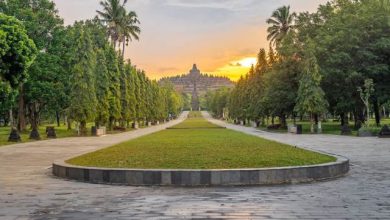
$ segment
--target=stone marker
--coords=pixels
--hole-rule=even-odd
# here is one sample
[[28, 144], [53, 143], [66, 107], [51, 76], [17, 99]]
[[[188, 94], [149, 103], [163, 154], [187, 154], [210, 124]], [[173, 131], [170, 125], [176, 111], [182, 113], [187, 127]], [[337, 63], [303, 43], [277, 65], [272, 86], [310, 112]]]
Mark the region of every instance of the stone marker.
[[92, 126], [91, 129], [91, 135], [93, 136], [97, 136], [97, 127], [96, 126]]
[[40, 134], [39, 133], [37, 129], [33, 129], [30, 133], [29, 139], [34, 140], [41, 140]]
[[349, 126], [347, 125], [343, 125], [341, 128], [341, 135], [351, 135], [352, 133], [352, 132]]
[[21, 138], [18, 131], [15, 127], [13, 127], [9, 136], [9, 137], [8, 141], [11, 142], [21, 142]]
[[47, 138], [53, 138], [53, 139], [57, 138], [55, 128], [52, 126], [47, 126], [46, 128], [46, 132]]
[[372, 137], [373, 135], [373, 133], [371, 131], [364, 127], [363, 127], [359, 129], [358, 132], [358, 136], [361, 137]]
[[388, 125], [385, 125], [381, 130], [379, 133], [379, 137], [382, 138], [390, 138], [390, 129]]

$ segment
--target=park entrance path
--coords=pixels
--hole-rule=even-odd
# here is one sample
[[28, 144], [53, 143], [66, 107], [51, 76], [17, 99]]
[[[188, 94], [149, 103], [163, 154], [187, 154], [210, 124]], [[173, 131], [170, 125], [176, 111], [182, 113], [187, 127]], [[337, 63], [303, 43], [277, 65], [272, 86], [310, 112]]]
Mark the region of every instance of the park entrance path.
[[129, 139], [134, 133], [123, 134], [109, 138], [92, 138], [62, 139], [46, 142], [37, 142], [0, 148], [0, 219], [193, 219], [341, 219], [390, 219], [390, 141], [381, 139], [346, 137], [326, 135], [307, 135], [297, 136], [286, 134], [274, 134], [257, 131], [256, 129], [232, 125], [212, 119], [205, 113], [207, 119], [232, 129], [282, 142], [342, 155], [351, 159], [351, 171], [348, 176], [337, 180], [307, 184], [266, 187], [168, 188], [160, 187], [136, 187], [97, 185], [62, 180], [52, 177], [48, 168], [53, 160], [80, 154]]

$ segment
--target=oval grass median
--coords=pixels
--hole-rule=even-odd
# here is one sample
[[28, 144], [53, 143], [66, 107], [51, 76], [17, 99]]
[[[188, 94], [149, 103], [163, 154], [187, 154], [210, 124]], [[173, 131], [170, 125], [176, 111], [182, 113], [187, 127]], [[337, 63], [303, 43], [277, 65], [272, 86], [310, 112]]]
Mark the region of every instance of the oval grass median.
[[188, 119], [175, 127], [120, 144], [101, 150], [83, 155], [66, 161], [68, 163], [72, 165], [90, 167], [115, 168], [150, 169], [224, 169], [257, 168], [298, 166], [320, 164], [337, 161], [335, 157], [314, 152], [264, 139], [238, 132], [222, 128], [208, 122], [200, 116], [192, 117], [195, 114], [190, 114]]

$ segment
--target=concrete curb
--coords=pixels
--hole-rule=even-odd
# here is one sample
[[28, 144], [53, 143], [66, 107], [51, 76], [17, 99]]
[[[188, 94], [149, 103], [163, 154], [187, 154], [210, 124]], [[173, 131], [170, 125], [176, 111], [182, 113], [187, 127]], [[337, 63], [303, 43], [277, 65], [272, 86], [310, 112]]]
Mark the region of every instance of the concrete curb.
[[201, 170], [179, 169], [118, 169], [91, 167], [85, 167], [75, 166], [68, 164], [63, 161], [58, 161], [53, 163], [53, 174], [58, 177], [62, 178], [90, 183], [138, 186], [188, 186], [192, 187], [201, 186], [243, 186], [266, 185], [305, 183], [316, 181], [332, 179], [340, 177], [349, 172], [349, 160], [339, 156], [331, 155], [337, 158], [337, 162], [315, 165], [291, 167], [264, 168], [258, 169], [221, 169]]

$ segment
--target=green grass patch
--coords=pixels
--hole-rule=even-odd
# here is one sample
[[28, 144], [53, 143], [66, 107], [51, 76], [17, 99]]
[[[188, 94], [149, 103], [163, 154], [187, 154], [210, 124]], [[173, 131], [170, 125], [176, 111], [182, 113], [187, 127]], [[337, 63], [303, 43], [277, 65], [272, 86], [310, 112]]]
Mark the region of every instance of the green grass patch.
[[317, 164], [335, 161], [336, 158], [329, 156], [264, 139], [227, 129], [206, 129], [215, 126], [201, 118], [197, 117], [188, 119], [176, 127], [184, 127], [188, 129], [169, 129], [123, 143], [101, 150], [77, 157], [66, 162], [74, 165], [98, 167], [117, 168], [169, 169], [218, 169], [241, 168], [257, 168], [287, 166], [308, 165]]
[[[68, 130], [66, 125], [62, 125], [59, 127], [55, 127], [57, 136], [57, 138], [71, 137], [77, 135], [75, 131], [76, 130]], [[0, 146], [15, 144], [15, 142], [8, 142], [8, 138], [10, 133], [11, 128], [9, 127], [0, 127]], [[22, 143], [25, 142], [31, 142], [36, 140], [31, 140], [29, 139], [30, 131], [28, 130], [29, 131], [21, 132], [20, 136], [21, 134]], [[40, 127], [39, 128], [39, 132], [42, 139], [42, 140], [46, 140], [46, 126], [42, 126]], [[55, 125], [47, 125], [49, 126], [53, 126]]]
[[[341, 129], [340, 122], [334, 121], [329, 120], [329, 121], [321, 123], [322, 127], [322, 132], [323, 134], [327, 134], [340, 135], [341, 133]], [[384, 125], [390, 125], [390, 119], [382, 119], [381, 122], [382, 126], [378, 127], [376, 127], [375, 122], [375, 120], [371, 119], [370, 122], [370, 129], [374, 131], [379, 132], [383, 126]], [[305, 134], [311, 134], [311, 122], [309, 121], [298, 121], [295, 123], [303, 125], [302, 126], [304, 135]], [[357, 132], [358, 132], [354, 127], [354, 126], [353, 122], [350, 122], [349, 127], [350, 127], [352, 132], [351, 136], [357, 136]], [[285, 129], [281, 129], [277, 130], [269, 130], [272, 132], [282, 133], [288, 131]], [[294, 123], [293, 122], [292, 120], [288, 120], [289, 125], [290, 124]], [[266, 127], [262, 127], [259, 129], [263, 130], [267, 130]]]
[[[73, 129], [69, 130], [68, 129], [66, 125], [61, 124], [60, 128], [53, 124], [48, 124], [39, 127], [39, 131], [41, 138], [41, 140], [47, 140], [46, 135], [46, 126], [54, 126], [56, 131], [57, 137], [58, 138], [75, 137], [79, 137], [75, 129], [75, 125], [73, 125]], [[8, 142], [8, 138], [10, 133], [11, 128], [9, 127], [0, 127], [0, 147], [8, 145], [15, 144], [15, 142]], [[29, 138], [30, 134], [30, 130], [28, 130], [20, 133], [22, 141], [21, 143], [32, 142], [37, 140], [30, 140]], [[89, 136], [91, 135], [90, 131], [92, 126], [94, 126], [94, 123], [87, 123], [88, 135]], [[113, 134], [122, 133], [122, 131], [107, 131], [107, 134]], [[126, 130], [129, 131], [133, 129], [131, 129]]]

